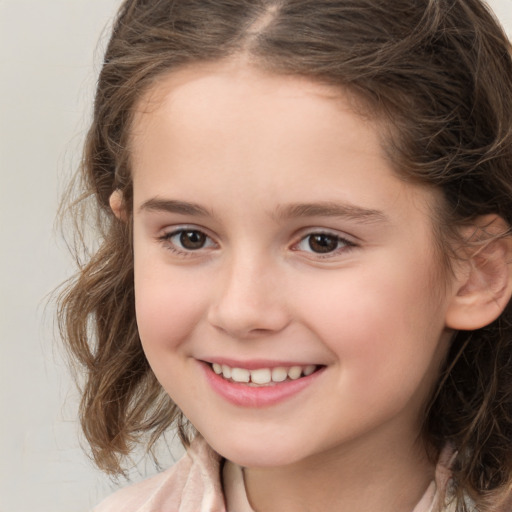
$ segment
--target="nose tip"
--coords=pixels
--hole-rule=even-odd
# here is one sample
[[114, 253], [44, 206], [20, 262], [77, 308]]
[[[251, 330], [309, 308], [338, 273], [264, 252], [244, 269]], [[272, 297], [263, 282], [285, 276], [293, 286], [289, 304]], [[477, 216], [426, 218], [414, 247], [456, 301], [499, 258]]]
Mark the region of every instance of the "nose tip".
[[281, 331], [288, 324], [286, 315], [277, 310], [271, 310], [267, 307], [262, 307], [240, 302], [237, 304], [233, 304], [229, 306], [224, 305], [210, 308], [209, 319], [210, 324], [236, 338], [249, 338]]
[[286, 306], [273, 281], [268, 274], [265, 276], [258, 272], [249, 279], [246, 273], [243, 277], [239, 274], [231, 276], [224, 284], [216, 299], [211, 305], [208, 312], [208, 319], [210, 324], [234, 337], [242, 339], [279, 332], [289, 324], [289, 317]]

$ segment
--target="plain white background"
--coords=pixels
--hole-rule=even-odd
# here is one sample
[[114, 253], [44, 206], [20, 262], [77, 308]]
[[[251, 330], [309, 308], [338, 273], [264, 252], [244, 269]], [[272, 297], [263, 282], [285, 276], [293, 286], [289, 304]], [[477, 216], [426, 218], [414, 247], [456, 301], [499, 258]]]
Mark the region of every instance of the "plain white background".
[[[80, 148], [88, 123], [95, 81], [110, 22], [121, 0], [0, 0], [0, 324], [0, 512], [85, 512], [115, 487], [96, 470], [80, 448], [76, 414], [77, 396], [59, 352], [54, 332], [52, 307], [45, 307], [47, 294], [72, 273], [73, 267], [64, 245], [54, 227], [58, 198], [79, 160]], [[512, 36], [512, 0], [492, 0], [490, 4]], [[143, 463], [133, 474], [137, 480], [146, 471]]]

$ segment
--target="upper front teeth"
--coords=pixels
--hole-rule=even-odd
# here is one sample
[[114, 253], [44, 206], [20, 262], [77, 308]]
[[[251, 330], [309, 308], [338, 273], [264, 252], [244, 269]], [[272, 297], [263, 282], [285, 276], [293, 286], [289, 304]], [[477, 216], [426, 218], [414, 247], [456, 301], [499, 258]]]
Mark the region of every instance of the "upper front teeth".
[[213, 363], [212, 367], [215, 373], [222, 376], [227, 379], [231, 379], [236, 382], [247, 383], [251, 382], [255, 384], [267, 384], [271, 382], [283, 382], [288, 378], [294, 381], [303, 375], [307, 376], [313, 373], [316, 369], [316, 365], [298, 366], [293, 366], [288, 368], [284, 367], [264, 368], [254, 370], [250, 370], [241, 368], [233, 368], [223, 364]]

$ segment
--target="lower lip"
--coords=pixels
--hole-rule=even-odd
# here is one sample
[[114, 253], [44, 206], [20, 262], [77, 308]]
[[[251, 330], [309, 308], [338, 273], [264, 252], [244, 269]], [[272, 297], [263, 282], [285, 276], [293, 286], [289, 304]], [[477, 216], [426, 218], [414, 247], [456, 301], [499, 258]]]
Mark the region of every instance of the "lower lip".
[[229, 402], [237, 406], [256, 408], [261, 408], [280, 403], [297, 394], [309, 386], [318, 378], [325, 368], [324, 366], [310, 375], [302, 377], [296, 380], [289, 380], [271, 385], [265, 386], [252, 386], [242, 383], [236, 383], [226, 380], [215, 373], [207, 363], [201, 363], [207, 379], [213, 390]]

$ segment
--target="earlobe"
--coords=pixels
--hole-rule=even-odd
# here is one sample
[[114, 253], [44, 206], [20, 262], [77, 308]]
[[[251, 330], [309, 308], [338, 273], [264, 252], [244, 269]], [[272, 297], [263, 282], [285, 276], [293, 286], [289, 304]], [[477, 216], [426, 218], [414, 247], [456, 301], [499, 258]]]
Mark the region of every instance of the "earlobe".
[[109, 200], [110, 207], [115, 216], [120, 220], [125, 221], [126, 219], [126, 212], [124, 204], [122, 192], [118, 188], [111, 193]]
[[509, 228], [503, 219], [495, 216], [480, 217], [472, 230], [474, 239], [478, 240], [477, 244], [473, 242], [468, 257], [456, 263], [457, 267], [453, 296], [447, 310], [446, 317], [446, 327], [457, 330], [475, 330], [490, 324], [499, 317], [510, 300], [512, 295], [512, 238], [505, 234]]

